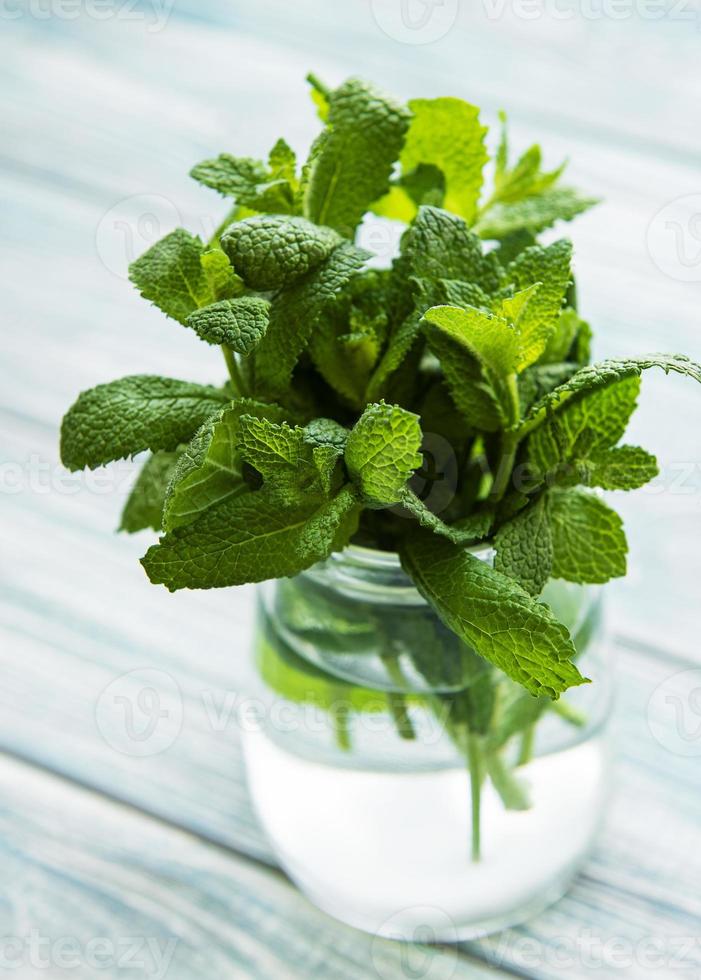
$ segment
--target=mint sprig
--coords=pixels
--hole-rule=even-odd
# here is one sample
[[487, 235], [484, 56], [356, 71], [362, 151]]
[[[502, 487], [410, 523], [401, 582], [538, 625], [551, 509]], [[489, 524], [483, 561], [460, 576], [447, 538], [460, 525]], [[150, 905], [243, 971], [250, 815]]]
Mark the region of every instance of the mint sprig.
[[[512, 163], [504, 119], [489, 189], [485, 187], [488, 135], [477, 108], [456, 98], [416, 99], [404, 105], [358, 78], [333, 88], [309, 76], [322, 130], [301, 162], [285, 140], [277, 140], [265, 161], [226, 151], [194, 166], [192, 176], [228, 199], [230, 209], [209, 243], [181, 228], [168, 234], [131, 265], [130, 278], [143, 296], [199, 339], [222, 350], [229, 380], [211, 387], [157, 376], [133, 376], [82, 393], [61, 425], [61, 459], [74, 470], [150, 451], [121, 519], [127, 532], [151, 527], [165, 532], [142, 560], [150, 579], [169, 588], [209, 588], [293, 576], [353, 542], [399, 552], [405, 570], [437, 613], [416, 663], [424, 677], [464, 677], [464, 690], [451, 696], [447, 729], [472, 763], [475, 792], [487, 774], [509, 807], [527, 805], [523, 791], [499, 754], [511, 734], [531, 731], [546, 701], [585, 681], [573, 663], [573, 641], [540, 597], [549, 578], [600, 583], [625, 573], [627, 547], [620, 519], [599, 492], [640, 488], [657, 473], [656, 459], [642, 448], [621, 443], [637, 401], [641, 372], [653, 367], [701, 380], [701, 367], [682, 355], [661, 354], [589, 364], [592, 330], [577, 310], [570, 241], [538, 242], [538, 235], [596, 202], [561, 183], [563, 167], [545, 168], [541, 147], [532, 145]], [[361, 222], [374, 212], [406, 225], [397, 256], [372, 270], [354, 238]], [[391, 707], [406, 736], [411, 732], [410, 705], [398, 694]], [[381, 656], [389, 665], [404, 634], [399, 623]], [[461, 651], [458, 672], [446, 663], [445, 636]], [[508, 704], [496, 690], [506, 677], [521, 688]], [[477, 541], [494, 549], [493, 566], [472, 554]]]

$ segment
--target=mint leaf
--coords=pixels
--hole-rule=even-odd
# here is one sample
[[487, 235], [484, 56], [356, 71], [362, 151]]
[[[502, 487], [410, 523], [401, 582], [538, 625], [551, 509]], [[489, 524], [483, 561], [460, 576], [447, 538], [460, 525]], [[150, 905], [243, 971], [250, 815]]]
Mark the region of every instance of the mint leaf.
[[569, 361], [577, 361], [581, 364], [586, 364], [589, 356], [588, 341], [591, 331], [589, 325], [579, 317], [575, 310], [568, 307], [561, 312], [540, 359], [540, 363], [544, 365]]
[[296, 162], [294, 153], [284, 140], [278, 140], [269, 155], [267, 167], [257, 160], [222, 154], [215, 159], [204, 161], [192, 169], [191, 174], [196, 180], [226, 196], [234, 197], [239, 205], [250, 210], [281, 214], [294, 214], [297, 183], [295, 174]]
[[133, 533], [149, 528], [157, 531], [161, 529], [165, 493], [175, 465], [179, 456], [179, 452], [166, 452], [160, 451], [151, 455], [145, 462], [123, 509], [119, 530]]
[[143, 255], [129, 266], [129, 276], [144, 298], [152, 302], [168, 316], [183, 323], [194, 310], [210, 301], [211, 293], [209, 283], [201, 262], [204, 247], [199, 237], [191, 235], [183, 229], [177, 229], [155, 244]]
[[569, 687], [586, 682], [570, 659], [575, 651], [567, 630], [555, 620], [548, 607], [536, 601], [512, 580], [459, 547], [425, 530], [418, 530], [406, 538], [400, 553], [403, 566], [418, 588], [446, 625], [479, 654], [535, 695], [545, 695], [554, 698]]
[[482, 172], [488, 158], [484, 140], [487, 129], [479, 123], [479, 109], [460, 99], [447, 97], [431, 99], [415, 99], [408, 102], [413, 116], [400, 158], [404, 180], [421, 165], [429, 165], [439, 171], [444, 179], [443, 207], [464, 218], [471, 223], [474, 219], [483, 181]]
[[95, 468], [117, 459], [135, 455], [145, 450], [173, 450], [189, 440], [198, 427], [228, 399], [224, 392], [216, 388], [158, 376], [138, 375], [100, 385], [82, 393], [63, 419], [61, 430], [61, 460], [68, 469], [75, 470], [85, 467]]
[[504, 319], [479, 309], [442, 306], [429, 309], [424, 316], [423, 327], [429, 347], [440, 360], [448, 387], [456, 404], [469, 424], [485, 431], [496, 431], [516, 416], [515, 393], [512, 379], [519, 356], [519, 334]]
[[563, 362], [542, 364], [538, 363], [527, 368], [519, 375], [517, 380], [520, 410], [522, 414], [526, 414], [535, 403], [547, 394], [570, 379], [579, 369], [581, 365], [575, 362]]
[[234, 298], [242, 294], [245, 289], [243, 281], [233, 270], [226, 254], [220, 248], [214, 248], [201, 253], [201, 263], [212, 298], [216, 301]]
[[208, 510], [194, 523], [171, 532], [150, 549], [141, 561], [152, 583], [166, 585], [171, 592], [185, 587], [193, 589], [223, 587], [295, 575], [345, 546], [356, 529], [360, 507], [352, 489], [346, 485], [336, 496], [329, 499], [306, 494], [284, 506], [278, 496], [262, 490], [234, 497]]
[[427, 505], [406, 485], [401, 492], [400, 503], [419, 522], [420, 526], [428, 529], [446, 538], [456, 544], [469, 545], [477, 538], [482, 537], [483, 524], [468, 520], [465, 527], [459, 524], [453, 525], [446, 524], [439, 516], [431, 511]]
[[360, 269], [369, 254], [345, 241], [336, 248], [320, 266], [289, 288], [282, 290], [273, 297], [267, 332], [256, 352], [255, 367], [255, 391], [274, 397], [282, 395], [288, 388], [293, 370], [301, 353], [305, 348], [320, 316], [328, 306], [336, 300], [337, 295]]
[[624, 445], [616, 448], [590, 453], [587, 459], [576, 462], [577, 482], [592, 487], [598, 487], [608, 490], [628, 490], [640, 488], [657, 476], [659, 471], [656, 458], [640, 447]]
[[350, 431], [333, 419], [320, 417], [312, 420], [304, 429], [305, 441], [312, 446], [331, 446], [343, 451]]
[[604, 387], [595, 389], [565, 403], [551, 414], [547, 421], [534, 431], [528, 440], [527, 449], [529, 461], [536, 472], [545, 475], [557, 470], [563, 463], [566, 477], [569, 464], [586, 459], [590, 454], [612, 447], [622, 438], [636, 404], [640, 388], [640, 378], [633, 375]]
[[319, 475], [313, 456], [313, 447], [306, 441], [304, 429], [298, 427], [292, 428], [286, 422], [279, 423], [251, 416], [243, 416], [240, 421], [238, 448], [241, 457], [262, 475], [266, 489], [274, 490], [284, 496], [314, 489]]
[[577, 190], [569, 187], [559, 187], [546, 190], [541, 193], [516, 202], [498, 203], [491, 207], [475, 226], [475, 230], [482, 238], [500, 240], [517, 231], [524, 230], [536, 234], [553, 225], [559, 220], [569, 221], [598, 203], [598, 199], [580, 194]]
[[493, 254], [483, 254], [482, 242], [467, 226], [465, 220], [438, 207], [421, 206], [414, 222], [402, 237], [400, 257], [395, 262], [393, 273], [398, 289], [405, 289], [407, 277], [434, 279], [452, 279], [475, 283], [488, 293], [496, 291], [500, 284], [499, 264]]
[[517, 290], [523, 290], [537, 282], [541, 284], [536, 293], [530, 298], [519, 319], [518, 327], [521, 338], [522, 353], [518, 366], [519, 371], [532, 364], [543, 354], [550, 339], [554, 333], [571, 277], [570, 267], [572, 250], [571, 242], [561, 240], [546, 248], [538, 245], [527, 248], [510, 264], [505, 274], [506, 281], [513, 283]]
[[584, 367], [572, 376], [569, 381], [559, 386], [545, 396], [531, 408], [518, 429], [519, 436], [523, 437], [543, 423], [549, 413], [575, 396], [585, 392], [593, 392], [629, 377], [638, 376], [645, 370], [654, 367], [660, 367], [667, 375], [670, 371], [689, 376], [701, 383], [701, 366], [684, 355], [660, 353], [634, 358], [611, 359]]
[[371, 203], [386, 192], [393, 166], [402, 145], [409, 121], [408, 110], [367, 83], [357, 79], [351, 79], [329, 94], [327, 127], [322, 140], [315, 146], [309, 164], [304, 195], [304, 214], [317, 224], [330, 226], [346, 237], [352, 238], [355, 230]]
[[303, 218], [274, 215], [260, 215], [232, 223], [221, 237], [221, 245], [236, 271], [250, 289], [267, 291], [290, 285], [300, 280], [324, 261], [340, 243], [341, 239], [333, 230], [315, 225]]
[[229, 154], [221, 154], [216, 158], [203, 161], [192, 168], [189, 175], [202, 184], [217, 191], [222, 195], [243, 199], [242, 204], [255, 195], [258, 184], [263, 183], [267, 177], [266, 168], [260, 161], [243, 157], [235, 157]]
[[266, 300], [249, 296], [223, 300], [195, 311], [187, 318], [187, 326], [193, 329], [200, 338], [211, 344], [225, 344], [232, 350], [245, 356], [250, 355], [259, 344], [266, 332], [269, 320], [269, 304]]
[[553, 549], [552, 576], [580, 583], [603, 583], [612, 578], [626, 575], [627, 544], [620, 517], [594, 494], [575, 489], [561, 490], [554, 489], [549, 492], [549, 510]]
[[553, 561], [553, 548], [550, 529], [550, 522], [545, 495], [540, 497], [499, 528], [494, 541], [496, 552], [494, 567], [498, 571], [514, 579], [528, 592], [534, 596], [540, 595], [550, 575]]
[[395, 405], [380, 403], [368, 406], [349, 434], [345, 450], [345, 459], [349, 474], [357, 484], [366, 505], [373, 508], [382, 508], [399, 502], [405, 485], [415, 469], [421, 465], [423, 456], [419, 453], [422, 437], [418, 416]]
[[163, 518], [163, 526], [166, 532], [193, 522], [206, 510], [232, 497], [249, 491], [250, 487], [243, 479], [243, 462], [238, 451], [240, 420], [243, 415], [282, 421], [285, 412], [279, 406], [259, 403], [251, 399], [237, 399], [230, 407], [221, 411], [206, 421], [183, 452], [173, 472], [167, 490]]
[[437, 301], [437, 291], [432, 281], [437, 279], [441, 281], [441, 293], [447, 289], [442, 280], [457, 280], [474, 284], [474, 295], [479, 296], [497, 290], [499, 286], [499, 268], [495, 256], [483, 255], [481, 241], [471, 233], [462, 219], [439, 208], [424, 206], [419, 208], [415, 221], [402, 237], [400, 257], [394, 263], [391, 278], [394, 312], [398, 320], [385, 351], [370, 380], [366, 393], [369, 400], [376, 399], [385, 391], [389, 379], [404, 360], [419, 336], [422, 314]]

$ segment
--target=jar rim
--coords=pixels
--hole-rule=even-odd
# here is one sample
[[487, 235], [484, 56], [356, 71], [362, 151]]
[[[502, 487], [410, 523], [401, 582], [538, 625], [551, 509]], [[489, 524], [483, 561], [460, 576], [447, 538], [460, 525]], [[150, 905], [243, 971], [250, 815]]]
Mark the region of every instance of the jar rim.
[[[387, 570], [401, 570], [401, 562], [397, 551], [386, 551], [352, 543], [340, 551], [333, 552], [330, 558], [339, 563], [350, 562], [356, 566], [363, 565], [370, 569]], [[473, 545], [466, 546], [464, 550], [488, 562], [494, 549], [493, 539], [486, 539]]]

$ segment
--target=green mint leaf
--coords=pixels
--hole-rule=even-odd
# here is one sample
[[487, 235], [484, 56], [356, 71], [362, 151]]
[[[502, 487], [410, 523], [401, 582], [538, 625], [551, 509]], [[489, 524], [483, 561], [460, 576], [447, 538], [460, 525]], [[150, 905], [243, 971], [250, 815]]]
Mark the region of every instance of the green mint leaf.
[[518, 428], [519, 436], [523, 437], [543, 423], [549, 413], [576, 396], [584, 392], [592, 392], [633, 376], [640, 376], [643, 370], [655, 367], [661, 368], [666, 373], [673, 372], [688, 376], [701, 382], [701, 366], [684, 355], [660, 353], [634, 358], [611, 359], [583, 367], [566, 382], [546, 395], [532, 407]]
[[322, 264], [292, 286], [277, 293], [272, 300], [268, 330], [256, 352], [255, 371], [255, 391], [274, 397], [282, 395], [288, 388], [293, 370], [301, 353], [305, 348], [320, 316], [359, 270], [369, 254], [345, 241], [336, 248]]
[[201, 263], [209, 288], [212, 298], [216, 301], [234, 298], [241, 295], [245, 289], [243, 281], [234, 271], [225, 253], [220, 248], [213, 248], [202, 253]]
[[182, 229], [178, 229], [155, 244], [129, 267], [129, 277], [139, 290], [142, 296], [153, 303], [168, 316], [183, 323], [194, 310], [210, 301], [211, 292], [209, 283], [201, 262], [204, 246], [199, 238]]
[[516, 580], [528, 592], [534, 596], [540, 595], [550, 575], [553, 561], [553, 549], [550, 528], [550, 522], [545, 495], [540, 497], [501, 526], [495, 537], [494, 543], [496, 554], [494, 565], [496, 570]]
[[359, 487], [363, 500], [368, 507], [379, 508], [398, 503], [401, 499], [404, 486], [413, 473], [422, 463], [422, 457], [419, 451], [422, 435], [418, 416], [395, 405], [380, 403], [368, 406], [349, 434], [345, 450], [345, 459], [349, 474]]
[[414, 222], [402, 237], [400, 257], [394, 263], [393, 276], [400, 290], [405, 290], [408, 277], [432, 279], [452, 279], [475, 283], [487, 293], [495, 292], [500, 286], [500, 275], [498, 263], [493, 255], [483, 253], [481, 240], [467, 227], [465, 220], [438, 207], [421, 206]]
[[119, 530], [132, 533], [149, 528], [157, 531], [161, 530], [164, 501], [167, 487], [179, 456], [179, 452], [166, 452], [160, 451], [151, 455], [145, 462], [123, 509]]
[[249, 296], [223, 300], [195, 311], [187, 318], [187, 326], [193, 329], [200, 338], [211, 344], [226, 345], [232, 350], [245, 356], [250, 355], [259, 344], [266, 332], [269, 320], [269, 304], [266, 300]]
[[576, 461], [577, 482], [592, 487], [599, 487], [606, 490], [630, 490], [640, 488], [658, 475], [659, 471], [656, 458], [640, 447], [625, 445], [611, 449], [592, 452], [585, 460]]
[[393, 166], [399, 154], [409, 122], [408, 110], [367, 83], [357, 79], [350, 79], [328, 95], [329, 113], [324, 137], [313, 149], [306, 178], [303, 213], [317, 224], [330, 226], [348, 238], [352, 238], [355, 230], [371, 203], [384, 194], [387, 189]]
[[446, 538], [456, 544], [469, 545], [476, 539], [472, 528], [476, 526], [478, 531], [482, 530], [483, 524], [472, 526], [468, 523], [464, 529], [460, 524], [448, 525], [436, 514], [431, 511], [427, 505], [406, 485], [401, 492], [400, 503], [418, 522], [420, 526], [428, 529]]
[[572, 250], [571, 242], [561, 240], [547, 247], [537, 245], [525, 249], [509, 266], [505, 274], [506, 280], [514, 285], [517, 290], [523, 290], [535, 283], [541, 284], [536, 293], [531, 297], [521, 313], [518, 326], [521, 338], [522, 353], [517, 370], [522, 370], [537, 360], [543, 354], [550, 339], [554, 333], [571, 277], [570, 267]]
[[592, 453], [611, 448], [621, 439], [636, 405], [640, 387], [640, 378], [634, 375], [603, 387], [586, 392], [567, 402], [551, 413], [550, 417], [532, 433], [528, 441], [527, 448], [529, 462], [537, 473], [546, 475], [556, 470], [563, 464], [567, 476], [567, 464], [585, 459]]
[[222, 235], [221, 245], [236, 271], [250, 289], [268, 291], [291, 285], [304, 277], [323, 262], [339, 244], [341, 239], [332, 229], [317, 226], [303, 218], [277, 215], [259, 215], [233, 223]]
[[442, 306], [429, 309], [424, 316], [423, 327], [429, 347], [440, 361], [451, 394], [457, 406], [469, 424], [486, 431], [497, 431], [514, 418], [517, 410], [514, 399], [513, 377], [519, 357], [519, 334], [505, 319], [479, 309]]
[[282, 421], [285, 411], [278, 406], [259, 403], [251, 399], [237, 399], [232, 405], [208, 419], [196, 434], [181, 456], [173, 472], [167, 490], [163, 518], [163, 526], [166, 532], [193, 522], [206, 510], [230, 498], [251, 490], [243, 477], [242, 460], [237, 449], [241, 416], [246, 415]]
[[280, 179], [287, 180], [290, 184], [294, 184], [296, 177], [296, 156], [294, 152], [284, 139], [280, 138], [274, 145], [269, 154], [268, 160], [268, 164], [270, 175], [273, 179]]
[[586, 682], [570, 659], [576, 652], [567, 630], [555, 620], [549, 608], [533, 598], [512, 580], [458, 546], [425, 530], [420, 530], [407, 536], [400, 553], [403, 566], [418, 588], [446, 625], [479, 654], [535, 695], [556, 698], [567, 688]]
[[192, 168], [189, 175], [202, 184], [217, 191], [224, 196], [250, 199], [256, 192], [257, 185], [264, 182], [268, 176], [265, 166], [259, 161], [250, 158], [236, 157], [229, 154], [221, 154], [217, 158], [203, 161]]
[[313, 420], [307, 424], [304, 430], [305, 441], [312, 446], [330, 446], [344, 451], [349, 432], [344, 426], [332, 419], [320, 417]]
[[401, 253], [393, 267], [390, 286], [398, 321], [383, 355], [368, 385], [367, 396], [370, 400], [379, 398], [385, 391], [389, 378], [405, 359], [419, 335], [422, 314], [437, 301], [432, 284], [434, 280], [455, 280], [473, 283], [478, 296], [496, 291], [499, 286], [499, 266], [494, 256], [483, 255], [481, 241], [471, 233], [462, 219], [439, 208], [424, 206], [419, 208], [416, 218], [402, 238]]
[[483, 181], [482, 172], [488, 157], [484, 142], [487, 129], [479, 123], [479, 109], [460, 99], [447, 97], [432, 99], [416, 99], [408, 102], [413, 116], [400, 158], [403, 174], [407, 175], [421, 165], [430, 165], [438, 169], [444, 177], [445, 191], [442, 203], [445, 208], [471, 223], [474, 219]]
[[476, 232], [484, 239], [503, 239], [517, 231], [526, 230], [534, 235], [554, 225], [558, 220], [569, 221], [598, 203], [598, 199], [586, 196], [569, 187], [557, 187], [515, 202], [497, 203], [488, 209], [475, 226]]
[[577, 362], [581, 365], [587, 363], [589, 358], [589, 339], [591, 335], [591, 330], [588, 324], [580, 318], [575, 310], [568, 307], [562, 311], [556, 322], [555, 327], [539, 360], [540, 363], [545, 365], [570, 361]]
[[313, 457], [313, 447], [305, 440], [305, 430], [298, 427], [291, 428], [286, 422], [279, 423], [251, 416], [243, 416], [239, 424], [238, 449], [242, 459], [255, 468], [263, 478], [266, 489], [274, 489], [283, 496], [316, 489], [319, 474]]
[[560, 363], [536, 364], [526, 368], [517, 378], [518, 387], [519, 403], [522, 414], [526, 414], [535, 403], [547, 394], [570, 379], [579, 369], [581, 365], [575, 362], [564, 362]]
[[71, 470], [97, 467], [112, 461], [146, 451], [173, 450], [190, 439], [200, 425], [228, 400], [224, 392], [216, 388], [158, 376], [137, 375], [100, 385], [82, 393], [64, 417], [61, 428], [61, 460]]
[[612, 578], [626, 575], [627, 544], [620, 517], [594, 494], [576, 489], [558, 490], [550, 490], [548, 505], [553, 547], [553, 577], [580, 583], [604, 583]]
[[147, 552], [142, 563], [152, 583], [166, 585], [169, 590], [224, 587], [295, 575], [345, 546], [356, 530], [360, 508], [353, 490], [347, 486], [331, 499], [306, 494], [284, 506], [277, 495], [261, 490], [234, 497], [208, 510], [194, 523], [169, 533]]

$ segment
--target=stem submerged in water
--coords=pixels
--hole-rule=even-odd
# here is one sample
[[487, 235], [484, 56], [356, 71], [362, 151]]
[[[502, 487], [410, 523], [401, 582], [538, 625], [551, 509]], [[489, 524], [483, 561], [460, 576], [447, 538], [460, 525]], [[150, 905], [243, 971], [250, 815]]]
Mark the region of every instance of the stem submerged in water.
[[471, 855], [473, 862], [479, 862], [481, 855], [481, 803], [482, 771], [482, 753], [479, 736], [469, 732], [467, 736], [467, 753], [469, 766], [471, 802]]

